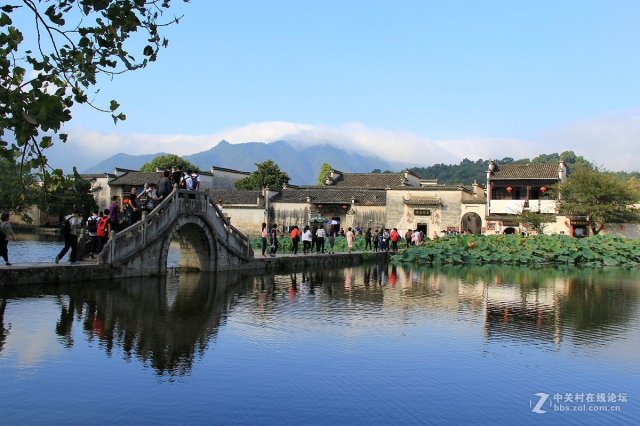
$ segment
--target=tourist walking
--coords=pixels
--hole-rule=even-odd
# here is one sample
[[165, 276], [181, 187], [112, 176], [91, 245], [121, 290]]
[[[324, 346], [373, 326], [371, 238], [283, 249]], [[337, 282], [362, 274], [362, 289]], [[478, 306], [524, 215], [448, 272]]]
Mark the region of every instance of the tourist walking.
[[159, 180], [157, 184], [157, 191], [156, 193], [158, 200], [166, 198], [171, 192], [171, 186], [170, 173], [167, 169], [166, 171], [164, 171], [162, 176]]
[[297, 225], [294, 225], [290, 233], [290, 235], [292, 242], [292, 251], [294, 255], [297, 255], [300, 238], [300, 231]]
[[8, 241], [10, 237], [14, 242], [16, 238], [9, 221], [9, 212], [3, 212], [0, 216], [0, 256], [4, 259], [6, 266], [11, 266], [8, 257]]
[[405, 234], [405, 240], [406, 246], [407, 248], [411, 246], [412, 242], [412, 236], [413, 234], [411, 229], [408, 229]]
[[324, 254], [325, 250], [325, 236], [326, 236], [324, 228], [322, 226], [317, 229], [316, 234], [316, 252]]
[[111, 233], [111, 225], [109, 215], [109, 209], [105, 209], [100, 218], [98, 222], [96, 233], [100, 240], [100, 249], [98, 253], [102, 251], [102, 247], [103, 248], [107, 242]]
[[386, 251], [390, 250], [389, 249], [389, 244], [390, 234], [388, 229], [387, 228], [383, 228], [382, 234], [383, 240], [383, 245], [382, 249]]
[[121, 214], [120, 204], [120, 200], [119, 196], [115, 195], [112, 197], [112, 201], [109, 208], [109, 217], [112, 229], [117, 232], [119, 228], [120, 212]]
[[333, 254], [335, 253], [334, 249], [335, 245], [336, 235], [335, 231], [332, 229], [330, 229], [329, 232], [328, 240], [329, 244], [329, 254]]
[[310, 252], [313, 252], [314, 249], [317, 249], [317, 230], [318, 230], [317, 226], [314, 225], [311, 229], [311, 247]]
[[303, 248], [303, 252], [306, 256], [311, 250], [312, 238], [312, 234], [309, 225], [305, 226], [304, 231], [302, 235]]
[[270, 238], [271, 248], [270, 255], [271, 257], [275, 257], [279, 244], [278, 245], [277, 232], [277, 225], [273, 224], [271, 229], [270, 232]]
[[191, 173], [191, 190], [199, 190], [201, 185], [201, 179], [197, 171], [195, 171]]
[[183, 185], [183, 179], [184, 175], [182, 170], [182, 166], [178, 165], [179, 166], [174, 167], [173, 172], [171, 178], [173, 187], [176, 189], [184, 188], [184, 187], [180, 185]]
[[372, 234], [370, 226], [365, 233], [365, 251], [367, 251], [370, 249], [372, 249]]
[[349, 254], [351, 252], [353, 248], [353, 244], [355, 236], [354, 232], [353, 232], [351, 227], [349, 227], [345, 235], [346, 235], [348, 250]]
[[143, 191], [137, 196], [140, 206], [141, 215], [141, 219], [145, 218], [147, 213], [153, 210], [155, 206], [155, 202], [157, 201], [157, 186], [153, 183], [145, 183]]
[[393, 228], [391, 232], [389, 237], [391, 242], [391, 247], [394, 252], [397, 252], [398, 248], [399, 233], [398, 232], [397, 228]]
[[62, 230], [65, 245], [58, 255], [54, 258], [57, 265], [70, 249], [71, 251], [69, 259], [72, 264], [77, 261], [77, 253], [78, 237], [80, 233], [82, 221], [78, 210], [74, 209], [72, 214], [66, 217], [63, 223]]
[[101, 240], [97, 233], [98, 225], [100, 220], [99, 213], [98, 209], [95, 209], [92, 214], [87, 220], [86, 224], [87, 228], [90, 238], [90, 256], [93, 260], [96, 254], [99, 254], [101, 250]]
[[266, 250], [268, 242], [269, 232], [266, 223], [262, 223], [261, 235], [262, 245], [262, 256], [266, 258]]
[[128, 197], [129, 201], [129, 205], [132, 209], [131, 213], [131, 217], [130, 224], [134, 224], [140, 219], [139, 204], [138, 205], [137, 188], [133, 185], [130, 190], [130, 193]]

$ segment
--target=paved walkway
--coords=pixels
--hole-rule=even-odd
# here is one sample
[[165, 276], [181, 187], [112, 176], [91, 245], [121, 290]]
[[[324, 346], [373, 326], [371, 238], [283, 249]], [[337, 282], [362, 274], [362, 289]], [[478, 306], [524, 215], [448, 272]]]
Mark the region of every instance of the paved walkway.
[[[383, 251], [353, 251], [351, 252], [337, 252], [334, 254], [324, 253], [312, 253], [304, 255], [301, 251], [297, 254], [280, 252], [276, 253], [276, 257], [272, 257], [267, 254], [265, 258], [259, 253], [255, 254], [253, 261], [256, 262], [269, 262], [278, 259], [296, 259], [305, 258], [336, 257], [352, 255], [360, 255], [364, 253], [370, 253], [374, 254], [379, 253], [386, 253]], [[72, 264], [67, 260], [61, 260], [59, 264], [51, 262], [17, 263], [12, 263], [12, 266], [7, 266], [2, 263], [0, 265], [0, 269], [18, 269], [41, 268], [72, 267], [81, 267], [94, 266], [98, 264], [98, 259], [83, 259]], [[387, 254], [394, 254], [394, 252], [388, 250]]]

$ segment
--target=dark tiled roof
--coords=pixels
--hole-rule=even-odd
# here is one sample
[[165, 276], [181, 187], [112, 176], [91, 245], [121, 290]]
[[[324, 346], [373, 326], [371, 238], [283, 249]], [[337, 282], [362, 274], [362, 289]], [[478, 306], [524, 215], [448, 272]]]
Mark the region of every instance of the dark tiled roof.
[[484, 199], [470, 199], [468, 200], [461, 200], [461, 203], [464, 204], [486, 204], [486, 200]]
[[130, 185], [141, 186], [147, 183], [157, 183], [161, 176], [161, 173], [157, 172], [150, 172], [128, 171], [122, 175], [118, 176], [114, 179], [109, 181], [109, 186], [120, 185]]
[[352, 199], [355, 199], [357, 205], [362, 205], [381, 206], [386, 205], [386, 191], [382, 190], [355, 188], [342, 188], [319, 186], [307, 186], [309, 187], [290, 188], [286, 188], [273, 198], [273, 202], [306, 203], [309, 196], [311, 203], [318, 204], [350, 204]]
[[392, 190], [413, 191], [428, 191], [426, 192], [433, 191], [463, 191], [471, 193], [474, 192], [472, 188], [468, 186], [458, 185], [426, 185], [428, 186], [414, 187], [412, 186], [396, 188], [392, 188]]
[[99, 173], [95, 174], [80, 174], [81, 178], [85, 179], [86, 180], [90, 180], [96, 178], [104, 178], [108, 176], [106, 173]]
[[247, 190], [225, 189], [214, 189], [209, 191], [209, 195], [214, 202], [220, 199], [223, 201], [223, 205], [228, 204], [232, 205], [236, 204], [253, 205], [258, 205], [257, 199], [263, 194], [260, 190]]
[[549, 179], [558, 180], [558, 164], [551, 163], [549, 164], [539, 164], [517, 165], [498, 165], [491, 178], [491, 180], [502, 180], [525, 179]]
[[404, 173], [343, 173], [340, 179], [335, 182], [330, 186], [341, 187], [376, 188], [376, 189], [395, 188], [402, 187], [405, 179], [404, 177]]
[[248, 175], [247, 176], [251, 174], [251, 172], [242, 171], [238, 171], [238, 170], [220, 167], [214, 166], [212, 166], [212, 170], [215, 172], [216, 170], [221, 171], [239, 174], [246, 175]]

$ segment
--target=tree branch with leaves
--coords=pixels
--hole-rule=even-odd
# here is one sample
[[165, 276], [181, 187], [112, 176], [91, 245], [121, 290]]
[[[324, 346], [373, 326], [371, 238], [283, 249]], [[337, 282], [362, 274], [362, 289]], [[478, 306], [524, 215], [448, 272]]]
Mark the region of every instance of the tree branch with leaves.
[[[110, 115], [115, 123], [126, 118], [117, 101], [113, 99], [101, 107], [95, 98], [100, 77], [112, 78], [123, 73], [143, 68], [157, 59], [160, 49], [167, 46], [168, 41], [160, 35], [159, 28], [179, 22], [179, 17], [165, 17], [172, 0], [16, 0], [0, 7], [0, 157], [10, 160], [19, 155], [24, 169], [37, 171], [45, 189], [55, 190], [64, 178], [62, 170], [52, 168], [46, 161], [46, 150], [58, 142], [67, 143], [67, 134], [62, 131], [64, 125], [72, 119], [72, 107], [77, 104], [84, 104]], [[19, 28], [14, 22], [31, 22]]]

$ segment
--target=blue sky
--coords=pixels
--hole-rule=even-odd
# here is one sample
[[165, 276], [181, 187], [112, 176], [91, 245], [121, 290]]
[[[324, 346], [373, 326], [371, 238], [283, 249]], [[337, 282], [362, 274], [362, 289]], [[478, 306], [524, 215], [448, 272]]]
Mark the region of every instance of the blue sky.
[[640, 25], [640, 1], [505, 1], [324, 1], [320, 2], [236, 0], [228, 2], [194, 0], [176, 8], [176, 13], [185, 15], [179, 24], [164, 31], [170, 45], [149, 68], [101, 83], [100, 100], [118, 99], [129, 119], [115, 126], [110, 118], [82, 107], [74, 108], [74, 121], [66, 129], [70, 134], [69, 146], [53, 150], [50, 160], [63, 166], [71, 159], [88, 167], [117, 152], [136, 154], [166, 151], [185, 155], [210, 148], [223, 138], [232, 143], [285, 139], [305, 145], [322, 142], [424, 166], [440, 162], [457, 163], [466, 158], [534, 157], [539, 154], [571, 150], [611, 170], [640, 170], [637, 141], [640, 136]]

